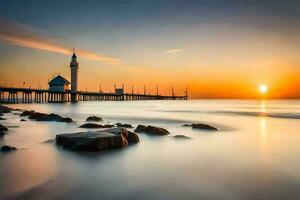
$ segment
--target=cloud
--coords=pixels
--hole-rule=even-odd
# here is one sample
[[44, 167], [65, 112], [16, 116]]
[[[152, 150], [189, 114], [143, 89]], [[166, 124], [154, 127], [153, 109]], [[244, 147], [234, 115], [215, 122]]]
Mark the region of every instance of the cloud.
[[181, 52], [182, 50], [183, 49], [176, 48], [174, 49], [170, 49], [165, 51], [165, 53], [169, 54]]
[[[35, 30], [27, 26], [26, 26], [6, 20], [0, 18], [0, 28], [1, 26], [0, 35], [0, 39], [10, 44], [28, 48], [36, 49], [45, 51], [58, 53], [66, 55], [72, 55], [72, 48], [70, 48], [50, 42], [51, 38], [42, 38], [37, 36], [37, 34], [34, 34]], [[120, 59], [100, 54], [93, 52], [80, 49], [76, 49], [76, 52], [80, 57], [85, 59], [98, 61], [113, 65], [120, 64]]]

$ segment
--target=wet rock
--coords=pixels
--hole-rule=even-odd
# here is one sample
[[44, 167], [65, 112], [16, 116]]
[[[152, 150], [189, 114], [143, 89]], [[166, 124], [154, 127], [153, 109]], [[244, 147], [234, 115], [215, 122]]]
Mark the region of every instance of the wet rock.
[[191, 127], [193, 125], [191, 124], [185, 124], [181, 126], [187, 127]]
[[52, 113], [51, 114], [47, 114], [33, 111], [25, 111], [19, 116], [29, 116], [29, 119], [32, 119], [38, 121], [48, 121], [63, 122], [70, 123], [74, 121], [72, 119], [67, 117], [65, 118], [60, 116], [60, 115]]
[[104, 125], [92, 123], [87, 123], [82, 125], [78, 128], [110, 128], [114, 127], [114, 125], [106, 124]]
[[168, 135], [169, 133], [166, 129], [162, 128], [149, 125], [150, 126], [139, 125], [138, 126], [134, 131], [138, 133], [141, 132], [143, 132], [150, 135]]
[[24, 119], [19, 120], [22, 122], [27, 121]]
[[87, 123], [82, 125], [78, 128], [103, 128], [103, 126], [99, 124], [89, 123]]
[[6, 120], [6, 118], [0, 117], [0, 120]]
[[88, 121], [102, 121], [104, 120], [100, 117], [94, 116], [90, 116], [85, 120]]
[[17, 150], [17, 148], [12, 146], [2, 146], [1, 149], [2, 152], [8, 152]]
[[128, 128], [132, 128], [134, 127], [130, 124], [126, 124], [118, 123], [115, 125], [118, 127]]
[[139, 139], [138, 135], [123, 128], [115, 128], [111, 129], [97, 131], [92, 131], [75, 133], [65, 134], [60, 134], [56, 136], [56, 143], [62, 146], [67, 149], [77, 151], [102, 151], [108, 149], [116, 148], [120, 148], [128, 146], [129, 144], [138, 143]]
[[9, 113], [13, 110], [12, 109], [6, 106], [0, 105], [0, 113]]
[[24, 111], [19, 115], [22, 116], [29, 116], [33, 114], [34, 113], [36, 112], [32, 110], [30, 111], [26, 111], [28, 110]]
[[66, 118], [62, 118], [61, 121], [61, 122], [72, 123], [73, 121], [71, 118], [67, 117]]
[[8, 128], [0, 124], [0, 131], [3, 131], [1, 132], [6, 131], [8, 130]]
[[185, 139], [183, 140], [187, 139], [191, 139], [192, 138], [184, 135], [175, 135], [174, 138], [179, 139]]
[[135, 132], [139, 133], [140, 132], [145, 132], [146, 128], [148, 127], [144, 125], [138, 125], [134, 131]]
[[106, 124], [101, 126], [104, 128], [111, 128], [115, 126], [110, 124]]
[[218, 131], [218, 129], [217, 128], [210, 125], [204, 124], [192, 124], [192, 128], [195, 129], [199, 129], [213, 131]]

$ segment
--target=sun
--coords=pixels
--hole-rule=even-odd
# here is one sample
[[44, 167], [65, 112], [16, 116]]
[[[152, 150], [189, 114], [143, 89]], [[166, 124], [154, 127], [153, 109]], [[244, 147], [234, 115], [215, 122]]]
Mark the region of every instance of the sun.
[[264, 94], [268, 92], [268, 88], [267, 85], [261, 84], [260, 86], [259, 84], [259, 89], [260, 93]]

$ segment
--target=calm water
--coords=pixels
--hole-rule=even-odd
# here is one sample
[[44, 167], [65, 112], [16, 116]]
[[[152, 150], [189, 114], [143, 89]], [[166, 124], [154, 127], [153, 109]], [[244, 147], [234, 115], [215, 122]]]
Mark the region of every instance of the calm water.
[[[11, 127], [6, 136], [0, 140], [0, 145], [8, 144], [18, 147], [18, 151], [0, 155], [0, 199], [207, 199], [224, 199], [228, 200], [245, 199], [249, 200], [258, 199], [300, 199], [300, 101], [244, 101], [194, 100], [192, 101], [150, 101], [128, 102], [82, 102], [75, 104], [46, 104], [14, 105], [15, 108], [33, 109], [37, 111], [48, 113], [52, 112], [73, 118], [77, 123], [71, 124], [52, 122], [36, 122], [32, 121], [20, 122], [20, 116], [12, 114], [5, 115], [9, 119], [0, 123]], [[171, 136], [157, 137], [150, 137], [140, 133], [141, 143], [119, 150], [111, 150], [99, 153], [79, 153], [63, 150], [46, 141], [55, 138], [55, 134], [82, 131], [79, 127], [89, 115], [97, 115], [103, 117], [106, 123], [126, 122], [135, 126], [139, 124], [148, 124], [160, 126], [166, 128], [171, 132]], [[217, 132], [194, 131], [189, 127], [181, 127], [182, 123], [201, 122], [216, 126], [221, 130]], [[193, 138], [190, 140], [177, 140], [172, 137], [177, 134], [183, 134]]]

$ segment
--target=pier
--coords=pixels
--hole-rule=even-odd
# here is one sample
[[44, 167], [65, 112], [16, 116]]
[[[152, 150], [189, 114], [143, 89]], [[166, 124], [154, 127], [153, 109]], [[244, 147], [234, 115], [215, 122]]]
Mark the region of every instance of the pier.
[[70, 89], [62, 92], [56, 91], [50, 91], [47, 89], [18, 88], [12, 87], [0, 87], [0, 103], [14, 103], [12, 104], [21, 103], [62, 103], [66, 102], [89, 101], [128, 101], [151, 100], [187, 100], [188, 98], [187, 91], [185, 91], [185, 95], [181, 96], [176, 96], [172, 91], [172, 95], [168, 96], [156, 94], [151, 94], [125, 93], [127, 92], [121, 93], [91, 92], [85, 91], [78, 91], [74, 94]]

